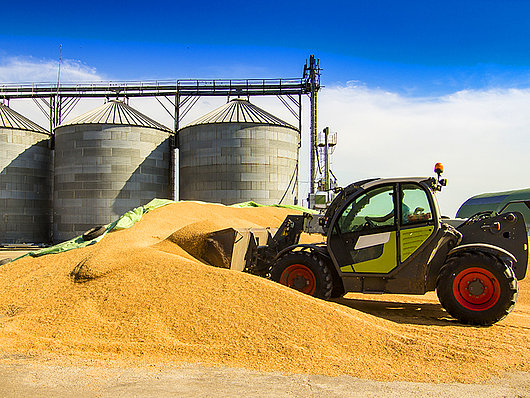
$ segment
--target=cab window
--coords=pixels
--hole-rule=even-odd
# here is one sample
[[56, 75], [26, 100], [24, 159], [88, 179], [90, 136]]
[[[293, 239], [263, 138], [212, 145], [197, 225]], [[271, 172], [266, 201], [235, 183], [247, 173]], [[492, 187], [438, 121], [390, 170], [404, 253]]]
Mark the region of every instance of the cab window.
[[401, 221], [402, 225], [406, 225], [425, 222], [429, 221], [433, 219], [432, 212], [427, 194], [424, 189], [417, 185], [413, 184], [402, 184], [401, 189], [402, 210]]
[[384, 186], [373, 189], [357, 198], [348, 205], [339, 218], [337, 224], [338, 232], [343, 233], [354, 232], [364, 230], [377, 229], [394, 225], [395, 221], [393, 186]]

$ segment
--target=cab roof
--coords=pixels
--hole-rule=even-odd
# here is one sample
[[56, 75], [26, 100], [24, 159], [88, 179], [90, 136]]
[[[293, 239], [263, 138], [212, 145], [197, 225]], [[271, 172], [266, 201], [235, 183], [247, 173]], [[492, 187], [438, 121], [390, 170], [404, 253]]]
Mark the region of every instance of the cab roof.
[[365, 189], [373, 186], [382, 184], [405, 183], [416, 183], [427, 182], [430, 177], [394, 177], [390, 178], [379, 178], [367, 180], [360, 181], [353, 184]]

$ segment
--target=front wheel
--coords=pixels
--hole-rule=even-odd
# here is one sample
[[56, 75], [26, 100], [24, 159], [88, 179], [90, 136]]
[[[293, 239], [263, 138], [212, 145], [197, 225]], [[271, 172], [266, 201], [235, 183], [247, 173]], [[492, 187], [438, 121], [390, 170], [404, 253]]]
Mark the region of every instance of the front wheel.
[[333, 288], [333, 280], [331, 272], [323, 260], [316, 255], [307, 252], [299, 251], [289, 253], [281, 257], [272, 267], [270, 273], [270, 278], [274, 281], [309, 295], [326, 300], [330, 298]]
[[477, 253], [468, 253], [450, 258], [442, 268], [437, 283], [437, 295], [442, 305], [448, 313], [463, 323], [479, 325], [491, 325], [501, 320], [510, 313], [516, 302], [518, 291], [517, 280], [511, 267], [506, 265], [495, 257], [476, 252]]

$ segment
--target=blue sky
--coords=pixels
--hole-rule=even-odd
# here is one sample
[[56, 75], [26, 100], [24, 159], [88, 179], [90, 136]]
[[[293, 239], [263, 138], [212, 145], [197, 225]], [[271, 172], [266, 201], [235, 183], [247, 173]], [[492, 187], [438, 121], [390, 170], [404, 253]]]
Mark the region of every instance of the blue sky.
[[298, 76], [304, 59], [312, 52], [322, 59], [323, 83], [327, 85], [356, 79], [369, 86], [393, 90], [409, 95], [435, 95], [465, 89], [499, 86], [530, 86], [530, 2], [521, 0], [431, 1], [308, 1], [302, 2], [270, 1], [192, 2], [96, 1], [76, 6], [67, 1], [25, 2], [23, 6], [11, 1], [3, 5], [3, 33], [0, 37], [0, 56], [31, 56], [37, 59], [58, 59], [58, 45], [63, 43], [63, 58], [78, 60], [96, 69], [99, 75], [112, 80], [218, 77], [254, 77]]
[[[468, 197], [480, 193], [530, 187], [527, 169], [530, 141], [530, 0], [397, 1], [380, 0], [350, 1], [267, 1], [195, 2], [95, 1], [79, 3], [52, 0], [45, 2], [6, 2], [2, 6], [2, 29], [0, 35], [0, 82], [56, 82], [60, 43], [62, 47], [62, 81], [179, 79], [192, 78], [256, 78], [301, 77], [304, 62], [312, 53], [321, 60], [323, 87], [319, 95], [319, 130], [327, 126], [340, 134], [333, 167], [341, 185], [372, 176], [429, 175], [436, 160], [445, 162], [449, 186], [440, 196], [441, 206], [451, 216]], [[308, 115], [304, 117], [301, 175], [301, 198], [308, 187]], [[45, 126], [43, 115], [30, 103], [11, 103], [16, 110]], [[137, 104], [143, 112], [169, 126], [173, 123], [156, 104]], [[277, 103], [256, 98], [255, 103], [296, 125], [288, 112]], [[197, 105], [194, 115], [198, 116], [221, 104], [212, 99]], [[86, 109], [80, 103], [71, 116]]]

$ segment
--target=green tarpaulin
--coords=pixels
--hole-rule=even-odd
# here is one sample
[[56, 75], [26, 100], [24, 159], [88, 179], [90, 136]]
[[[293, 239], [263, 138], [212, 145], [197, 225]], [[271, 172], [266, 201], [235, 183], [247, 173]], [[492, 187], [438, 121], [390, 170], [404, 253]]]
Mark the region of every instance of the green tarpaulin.
[[[36, 251], [30, 252], [12, 261], [28, 256], [37, 257], [49, 254], [55, 254], [83, 247], [94, 244], [100, 241], [108, 232], [130, 228], [142, 218], [143, 214], [160, 207], [177, 202], [166, 199], [155, 199], [143, 206], [138, 207], [127, 212], [114, 222], [105, 226], [106, 228], [104, 233], [96, 238], [86, 241], [80, 236], [53, 246]], [[231, 207], [245, 208], [246, 207], [267, 207], [263, 205], [251, 201], [232, 205]], [[314, 213], [314, 211], [300, 206], [288, 205], [271, 205], [275, 207], [287, 208], [295, 210]]]
[[127, 229], [131, 227], [142, 218], [143, 214], [157, 208], [175, 202], [167, 199], [154, 199], [143, 206], [138, 207], [129, 211], [121, 216], [118, 220], [110, 224], [106, 225], [106, 229], [104, 233], [96, 238], [86, 241], [80, 236], [53, 246], [36, 251], [30, 252], [23, 256], [17, 258], [17, 259], [28, 256], [37, 257], [48, 254], [52, 254], [64, 252], [70, 250], [79, 248], [94, 244], [98, 242], [109, 232], [115, 230]]
[[237, 204], [231, 205], [231, 207], [236, 207], [240, 208], [247, 207], [273, 207], [286, 208], [304, 212], [313, 213], [317, 213], [317, 211], [305, 208], [301, 206], [293, 205], [262, 205], [252, 201], [247, 201], [249, 202], [245, 202]]

